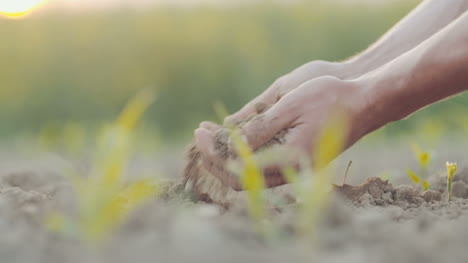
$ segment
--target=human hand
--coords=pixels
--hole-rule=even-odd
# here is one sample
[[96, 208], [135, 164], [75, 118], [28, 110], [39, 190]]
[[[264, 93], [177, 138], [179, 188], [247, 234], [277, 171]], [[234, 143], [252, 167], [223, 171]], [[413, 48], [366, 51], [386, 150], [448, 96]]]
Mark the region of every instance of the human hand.
[[347, 62], [330, 62], [317, 60], [304, 64], [293, 71], [279, 78], [268, 88], [261, 94], [248, 103], [237, 112], [225, 118], [224, 123], [225, 126], [232, 125], [244, 120], [249, 116], [256, 112], [256, 105], [259, 104], [273, 105], [289, 92], [297, 88], [306, 82], [315, 78], [325, 76], [333, 76], [342, 79], [346, 79], [352, 76], [353, 66]]
[[[311, 156], [314, 143], [331, 115], [337, 111], [344, 114], [349, 124], [346, 131], [343, 150], [350, 146], [370, 130], [372, 123], [367, 121], [364, 115], [368, 105], [366, 99], [363, 88], [354, 81], [345, 81], [332, 77], [321, 77], [305, 83], [283, 96], [269, 109], [260, 118], [256, 118], [241, 127], [241, 131], [248, 143], [254, 151], [258, 149], [282, 131], [287, 130], [281, 147], [300, 152]], [[220, 127], [210, 123], [202, 123], [201, 127], [195, 131], [196, 143], [203, 155], [205, 168], [235, 190], [242, 190], [239, 180], [217, 164], [224, 162], [217, 152], [214, 146], [215, 131]], [[274, 166], [264, 170], [265, 182], [268, 187], [272, 187], [286, 183], [281, 173], [282, 167]], [[298, 164], [293, 162], [292, 167]]]

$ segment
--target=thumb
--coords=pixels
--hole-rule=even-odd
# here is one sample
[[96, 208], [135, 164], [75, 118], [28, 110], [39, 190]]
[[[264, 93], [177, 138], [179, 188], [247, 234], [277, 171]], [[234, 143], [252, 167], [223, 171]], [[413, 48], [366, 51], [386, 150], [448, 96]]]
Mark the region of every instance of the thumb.
[[284, 103], [280, 100], [280, 101], [264, 113], [256, 116], [254, 118], [241, 128], [243, 134], [246, 138], [248, 143], [252, 148], [252, 150], [256, 150], [269, 141], [277, 134], [288, 127], [295, 119], [295, 116], [291, 110], [291, 106]]

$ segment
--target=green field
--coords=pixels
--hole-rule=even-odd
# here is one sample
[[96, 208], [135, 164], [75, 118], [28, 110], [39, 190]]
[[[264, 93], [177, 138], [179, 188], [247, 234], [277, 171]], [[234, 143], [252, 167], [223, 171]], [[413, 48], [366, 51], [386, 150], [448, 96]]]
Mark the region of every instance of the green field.
[[[35, 134], [46, 126], [59, 126], [73, 121], [91, 129], [104, 120], [112, 119], [128, 98], [143, 88], [153, 88], [159, 92], [159, 98], [146, 116], [146, 127], [157, 131], [166, 139], [187, 138], [199, 122], [205, 119], [215, 119], [212, 107], [213, 101], [221, 101], [232, 112], [264, 89], [278, 77], [302, 64], [315, 59], [338, 61], [345, 59], [365, 48], [414, 7], [420, 1], [398, 1], [383, 5], [310, 3], [281, 6], [262, 4], [232, 8], [199, 7], [195, 8], [156, 8], [144, 11], [126, 10], [99, 11], [82, 14], [41, 13], [22, 20], [0, 20], [0, 33], [2, 37], [0, 44], [0, 135], [5, 138], [20, 134]], [[435, 106], [420, 115], [422, 119], [430, 114], [462, 105], [467, 101], [465, 96], [439, 106]], [[393, 130], [401, 130], [409, 123], [400, 123]]]

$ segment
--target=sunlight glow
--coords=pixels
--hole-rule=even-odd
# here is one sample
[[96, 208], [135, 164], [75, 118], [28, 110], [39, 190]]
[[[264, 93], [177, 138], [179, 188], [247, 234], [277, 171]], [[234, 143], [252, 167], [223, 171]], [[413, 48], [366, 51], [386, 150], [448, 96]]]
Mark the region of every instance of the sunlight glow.
[[16, 17], [24, 15], [30, 12], [37, 7], [47, 1], [45, 0], [0, 0], [0, 14], [2, 14], [11, 17]]

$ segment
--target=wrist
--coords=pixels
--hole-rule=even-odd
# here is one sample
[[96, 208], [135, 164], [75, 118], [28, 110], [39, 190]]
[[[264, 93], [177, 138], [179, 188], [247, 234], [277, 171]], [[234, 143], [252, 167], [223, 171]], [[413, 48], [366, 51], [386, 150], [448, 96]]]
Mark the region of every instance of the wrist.
[[424, 106], [415, 99], [416, 90], [407, 88], [413, 84], [410, 83], [412, 74], [408, 74], [404, 72], [412, 72], [411, 65], [407, 68], [401, 68], [401, 71], [387, 70], [383, 68], [362, 76], [354, 81], [360, 88], [360, 94], [363, 107], [362, 111], [363, 120], [366, 124], [367, 134], [384, 126], [389, 123], [404, 119], [412, 113]]
[[352, 59], [336, 63], [335, 68], [335, 76], [340, 79], [345, 80], [351, 80], [356, 79], [367, 73], [368, 71], [366, 70], [365, 63], [362, 63], [360, 59]]
[[[389, 82], [382, 81], [373, 74], [371, 75], [366, 75], [351, 81], [357, 87], [357, 92], [359, 99], [359, 120], [358, 122], [361, 127], [362, 133], [360, 137], [379, 129], [387, 124], [401, 119], [405, 117], [403, 107], [403, 103], [399, 104], [399, 98], [394, 92], [392, 85], [388, 85]], [[398, 85], [400, 84], [394, 81], [393, 85]]]

